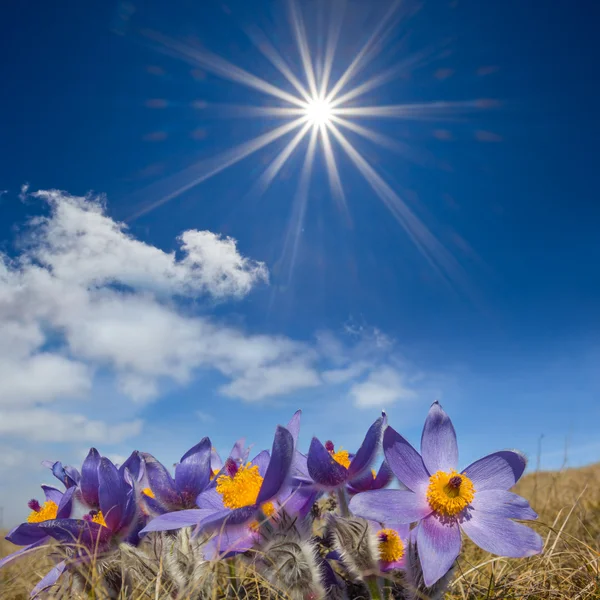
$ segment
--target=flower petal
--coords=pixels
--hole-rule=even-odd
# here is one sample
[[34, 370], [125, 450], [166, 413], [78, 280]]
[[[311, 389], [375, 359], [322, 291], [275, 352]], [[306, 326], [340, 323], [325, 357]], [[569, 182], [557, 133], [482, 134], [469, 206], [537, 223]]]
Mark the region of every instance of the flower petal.
[[211, 531], [217, 530], [224, 526], [230, 526], [241, 525], [251, 520], [255, 519], [258, 511], [258, 506], [254, 505], [231, 510], [227, 509], [222, 511], [214, 512], [212, 516], [204, 518], [200, 524], [199, 529]]
[[60, 519], [67, 518], [71, 517], [73, 505], [73, 495], [76, 493], [77, 489], [76, 487], [69, 487], [61, 497], [59, 504], [58, 502], [57, 518]]
[[286, 428], [292, 435], [294, 443], [294, 447], [296, 446], [299, 434], [301, 416], [302, 412], [301, 410], [297, 410], [292, 417], [286, 426]]
[[253, 467], [255, 465], [259, 467], [259, 473], [264, 479], [269, 463], [270, 459], [270, 455], [268, 451], [263, 450], [250, 462]]
[[458, 465], [458, 448], [455, 430], [450, 419], [437, 401], [431, 405], [423, 430], [421, 440], [421, 453], [422, 459], [428, 471], [432, 474], [440, 470], [446, 472], [456, 469]]
[[111, 532], [109, 528], [100, 525], [94, 522], [72, 519], [57, 519], [40, 523], [39, 527], [43, 529], [49, 535], [63, 544], [82, 544], [88, 548], [99, 548], [108, 542], [111, 536]]
[[214, 471], [220, 471], [223, 467], [223, 462], [220, 456], [216, 450], [215, 448], [211, 448], [211, 469]]
[[142, 453], [146, 467], [146, 473], [148, 478], [149, 486], [155, 496], [156, 500], [167, 508], [174, 509], [180, 508], [181, 498], [176, 489], [174, 481], [167, 469], [153, 456], [146, 453]]
[[208, 437], [204, 437], [199, 443], [192, 448], [182, 457], [181, 462], [175, 467], [175, 485], [183, 500], [187, 504], [193, 505], [198, 494], [205, 489], [210, 481], [211, 469], [210, 461], [211, 459], [211, 442]]
[[57, 506], [60, 504], [63, 494], [63, 492], [52, 486], [42, 485], [41, 487], [44, 492], [46, 501], [50, 501], [54, 502]]
[[530, 528], [506, 518], [490, 513], [473, 511], [468, 519], [464, 519], [461, 523], [461, 527], [473, 542], [483, 549], [491, 553], [502, 556], [518, 558], [538, 554], [542, 551], [543, 543], [542, 537]]
[[198, 525], [205, 517], [212, 515], [216, 511], [209, 509], [189, 509], [163, 514], [151, 520], [139, 533], [142, 534], [157, 531], [163, 531], [179, 529], [185, 527]]
[[206, 490], [199, 495], [196, 500], [197, 506], [201, 509], [210, 508], [214, 510], [223, 510], [226, 508], [223, 502], [222, 496], [217, 492], [215, 488], [210, 489]]
[[125, 461], [122, 465], [120, 465], [118, 470], [122, 477], [124, 476], [125, 469], [128, 469], [131, 474], [136, 481], [138, 481], [143, 477], [144, 471], [144, 463], [143, 459], [138, 451], [133, 451], [129, 457]]
[[355, 515], [382, 523], [411, 523], [427, 517], [432, 511], [424, 495], [413, 493], [415, 492], [389, 489], [382, 489], [360, 493], [352, 497], [349, 504], [349, 508]]
[[98, 471], [99, 488], [98, 489], [100, 508], [107, 526], [112, 531], [117, 531], [123, 518], [124, 511], [127, 498], [127, 492], [125, 483], [114, 464], [107, 457], [102, 457]]
[[245, 436], [236, 441], [230, 453], [229, 457], [239, 463], [245, 463], [249, 455], [250, 445], [247, 449], [245, 446]]
[[253, 547], [257, 540], [257, 534], [246, 525], [231, 527], [220, 529], [214, 535], [204, 546], [204, 558], [207, 560], [213, 560], [219, 558], [227, 558], [235, 554], [246, 551]]
[[486, 513], [500, 517], [525, 520], [533, 520], [537, 518], [537, 514], [530, 506], [527, 500], [520, 496], [511, 492], [502, 490], [484, 490], [476, 492], [473, 500], [470, 506], [471, 508], [470, 513], [473, 511]]
[[393, 473], [399, 480], [403, 484], [409, 489], [415, 492], [427, 486], [429, 482], [430, 475], [427, 471], [421, 457], [417, 451], [398, 433], [392, 427], [388, 426], [384, 432], [383, 441], [383, 448], [386, 460]]
[[444, 522], [433, 514], [420, 522], [417, 528], [417, 548], [423, 572], [424, 583], [428, 588], [433, 585], [450, 570], [460, 552], [461, 546], [461, 538], [460, 529], [455, 521]]
[[342, 465], [335, 461], [333, 457], [316, 437], [313, 437], [308, 453], [307, 462], [308, 471], [312, 479], [319, 485], [326, 488], [334, 488], [344, 483], [348, 477], [348, 470]]
[[22, 523], [14, 528], [6, 535], [5, 539], [14, 544], [19, 546], [28, 545], [38, 542], [39, 540], [48, 536], [47, 532], [39, 528], [39, 523]]
[[47, 589], [55, 584], [58, 579], [64, 571], [66, 566], [66, 562], [62, 561], [55, 566], [48, 574], [41, 579], [31, 592], [30, 597], [34, 598], [41, 592]]
[[65, 465], [64, 468], [65, 473], [67, 476], [67, 480], [65, 484], [67, 488], [74, 486], [77, 486], [80, 482], [81, 476], [79, 472], [76, 468], [69, 465]]
[[100, 463], [100, 455], [95, 448], [91, 448], [87, 456], [82, 465], [80, 487], [84, 502], [91, 508], [99, 508], [99, 494], [98, 489], [99, 485], [98, 474], [98, 470]]
[[348, 475], [351, 477], [359, 476], [364, 470], [369, 468], [379, 450], [381, 442], [383, 429], [386, 424], [387, 419], [384, 412], [370, 427], [359, 449], [356, 454], [352, 459], [348, 469]]
[[303, 517], [307, 515], [317, 498], [321, 492], [308, 485], [296, 486], [298, 485], [287, 485], [279, 496], [278, 503], [281, 508], [289, 515]]
[[294, 441], [292, 435], [288, 430], [281, 426], [277, 426], [272, 448], [271, 458], [260, 489], [256, 502], [259, 505], [268, 501], [276, 496], [285, 482], [287, 480], [294, 455]]
[[19, 557], [27, 554], [33, 549], [43, 545], [48, 542], [51, 538], [45, 534], [40, 539], [35, 542], [31, 543], [8, 555], [0, 559], [0, 568], [11, 562]]
[[473, 463], [462, 472], [470, 478], [476, 490], [480, 491], [488, 489], [496, 489], [507, 490], [516, 484], [523, 473], [527, 462], [525, 457], [521, 453], [514, 451], [507, 450], [493, 453]]

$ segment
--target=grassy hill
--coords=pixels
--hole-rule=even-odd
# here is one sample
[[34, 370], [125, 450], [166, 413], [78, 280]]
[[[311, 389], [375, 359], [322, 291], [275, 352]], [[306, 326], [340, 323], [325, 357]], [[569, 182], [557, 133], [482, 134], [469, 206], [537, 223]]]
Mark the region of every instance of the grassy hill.
[[[450, 600], [518, 599], [533, 600], [573, 600], [600, 599], [600, 463], [588, 467], [551, 472], [539, 472], [526, 475], [514, 490], [527, 498], [539, 515], [539, 520], [534, 526], [546, 540], [543, 555], [525, 559], [507, 559], [492, 556], [466, 541], [455, 575], [446, 598]], [[0, 571], [0, 600], [18, 600], [28, 598], [30, 589], [48, 571], [51, 564], [43, 550], [38, 550], [26, 559]], [[15, 547], [1, 539], [0, 544], [0, 557], [12, 551]], [[139, 598], [171, 598], [154, 589]]]

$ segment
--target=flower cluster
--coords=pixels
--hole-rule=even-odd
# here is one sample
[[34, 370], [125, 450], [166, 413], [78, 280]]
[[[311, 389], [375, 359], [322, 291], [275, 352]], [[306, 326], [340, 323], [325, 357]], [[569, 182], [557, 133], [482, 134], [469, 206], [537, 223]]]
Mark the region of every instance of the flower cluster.
[[[516, 451], [495, 452], [458, 471], [458, 450], [454, 426], [437, 401], [431, 407], [422, 432], [420, 453], [387, 423], [385, 412], [370, 426], [360, 447], [353, 453], [313, 437], [306, 456], [297, 447], [301, 411], [296, 412], [288, 424], [276, 428], [271, 451], [262, 450], [251, 459], [243, 440], [238, 441], [223, 462], [207, 436], [185, 453], [172, 473], [151, 454], [136, 451], [118, 467], [92, 447], [80, 470], [54, 462], [45, 462], [65, 489], [42, 485], [45, 501], [29, 501], [30, 516], [5, 537], [23, 548], [0, 560], [0, 567], [54, 539], [64, 551], [55, 567], [38, 583], [31, 595], [36, 595], [69, 578], [84, 563], [145, 555], [138, 550], [150, 541], [154, 549], [160, 545], [166, 571], [177, 591], [210, 565], [228, 563], [235, 570], [249, 565], [291, 598], [311, 599], [340, 597], [359, 586], [366, 597], [380, 598], [381, 586], [403, 586], [403, 597], [420, 597], [446, 585], [461, 549], [461, 531], [485, 551], [508, 557], [526, 557], [541, 552], [543, 542], [537, 532], [514, 521], [535, 519], [537, 515], [523, 498], [509, 491], [521, 476], [527, 461]], [[176, 544], [184, 544], [193, 564], [181, 567], [183, 551]], [[377, 470], [372, 468], [381, 447], [385, 458]], [[396, 489], [385, 489], [396, 478]], [[398, 571], [405, 571], [403, 578], [394, 578]], [[157, 571], [152, 565], [145, 565], [148, 572]]]

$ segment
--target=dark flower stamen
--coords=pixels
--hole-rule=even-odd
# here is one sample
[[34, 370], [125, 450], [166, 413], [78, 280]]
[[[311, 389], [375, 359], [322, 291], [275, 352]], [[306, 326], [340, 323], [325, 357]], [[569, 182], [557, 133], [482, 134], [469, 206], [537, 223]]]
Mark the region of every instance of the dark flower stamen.
[[324, 446], [328, 452], [333, 453], [334, 451], [334, 445], [332, 441], [329, 440], [325, 442]]
[[230, 458], [226, 459], [224, 467], [227, 473], [230, 477], [234, 477], [238, 471], [238, 466], [234, 460]]
[[461, 485], [462, 481], [462, 477], [457, 475], [452, 477], [451, 477], [449, 481], [448, 482], [448, 486], [452, 489], [459, 489]]
[[37, 512], [40, 512], [41, 508], [41, 506], [37, 500], [33, 499], [28, 502], [28, 506], [30, 510]]

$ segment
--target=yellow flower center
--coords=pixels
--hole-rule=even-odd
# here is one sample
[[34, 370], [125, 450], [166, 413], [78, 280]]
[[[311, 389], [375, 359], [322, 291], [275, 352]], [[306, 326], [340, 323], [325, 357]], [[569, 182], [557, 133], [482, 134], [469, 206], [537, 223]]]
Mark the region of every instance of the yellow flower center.
[[210, 478], [211, 482], [214, 478], [219, 472], [219, 470], [217, 469], [213, 470], [211, 470]]
[[99, 509], [98, 512], [92, 516], [92, 522], [96, 523], [104, 527], [108, 527], [107, 526], [102, 513]]
[[385, 529], [378, 531], [377, 535], [379, 539], [379, 547], [380, 559], [385, 562], [394, 562], [400, 560], [404, 554], [404, 545], [398, 533], [392, 529]]
[[55, 502], [51, 501], [47, 501], [40, 507], [39, 511], [33, 510], [31, 512], [27, 518], [27, 523], [38, 523], [50, 520], [56, 519], [58, 510], [58, 506]]
[[345, 450], [341, 449], [336, 452], [331, 453], [333, 459], [339, 464], [347, 468], [350, 466], [349, 452]]
[[231, 509], [236, 509], [255, 504], [264, 478], [259, 473], [258, 466], [249, 464], [239, 467], [233, 477], [227, 474], [223, 474], [217, 478], [217, 483], [216, 490], [222, 497], [224, 505]]
[[153, 499], [155, 498], [155, 495], [151, 489], [152, 488], [147, 487], [143, 489], [142, 490], [142, 494]]
[[447, 516], [453, 516], [459, 513], [463, 510], [470, 504], [474, 497], [475, 490], [470, 479], [464, 475], [452, 470], [450, 473], [439, 471], [430, 477], [430, 482], [427, 491], [427, 499], [431, 508], [440, 515]]
[[374, 479], [376, 479], [377, 475], [376, 471], [374, 470], [376, 469], [371, 469], [372, 477]]

